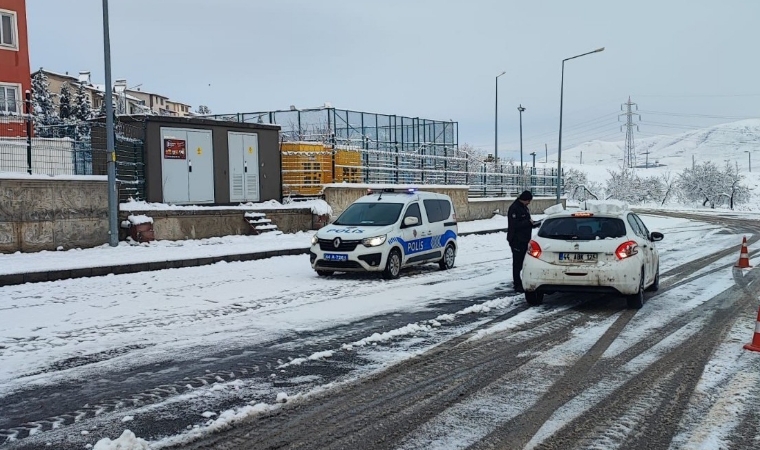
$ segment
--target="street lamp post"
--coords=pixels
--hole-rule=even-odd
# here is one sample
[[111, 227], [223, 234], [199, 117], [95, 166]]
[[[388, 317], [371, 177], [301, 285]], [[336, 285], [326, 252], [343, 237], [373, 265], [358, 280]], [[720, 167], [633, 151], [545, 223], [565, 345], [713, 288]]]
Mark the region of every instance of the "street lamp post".
[[118, 199], [116, 189], [116, 162], [114, 129], [111, 75], [110, 36], [109, 25], [108, 0], [102, 0], [103, 18], [104, 53], [105, 79], [104, 99], [106, 103], [106, 140], [108, 187], [109, 233], [109, 244], [112, 248], [118, 246]]
[[530, 154], [533, 158], [532, 168], [535, 173], [535, 164], [536, 152], [531, 152]]
[[558, 151], [558, 168], [557, 175], [556, 198], [557, 203], [560, 203], [561, 181], [561, 171], [562, 127], [563, 97], [564, 73], [564, 65], [566, 61], [574, 59], [594, 53], [604, 51], [604, 46], [595, 50], [564, 59], [562, 61], [561, 89], [560, 106], [559, 134]]
[[495, 164], [498, 164], [498, 78], [506, 73], [506, 71], [502, 71], [500, 74], [495, 77], [495, 135], [494, 158]]
[[749, 166], [748, 166], [750, 174], [751, 172], [751, 153], [752, 152], [744, 150], [746, 151], [744, 152], [748, 154], [748, 162]]
[[518, 107], [519, 115], [520, 148], [520, 160], [521, 164], [520, 173], [523, 174], [524, 168], [523, 170], [524, 165], [523, 158], [523, 153], [522, 130], [522, 112], [525, 111], [525, 108], [521, 106], [521, 103]]

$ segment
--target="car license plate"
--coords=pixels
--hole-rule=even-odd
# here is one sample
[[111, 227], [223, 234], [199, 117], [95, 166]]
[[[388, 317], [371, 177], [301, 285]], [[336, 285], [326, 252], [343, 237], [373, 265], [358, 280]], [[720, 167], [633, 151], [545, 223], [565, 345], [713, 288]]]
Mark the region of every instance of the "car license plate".
[[324, 259], [327, 261], [347, 261], [348, 259], [348, 255], [344, 254], [335, 254], [327, 253], [325, 254], [324, 255]]
[[559, 253], [559, 262], [596, 262], [599, 256], [595, 253]]

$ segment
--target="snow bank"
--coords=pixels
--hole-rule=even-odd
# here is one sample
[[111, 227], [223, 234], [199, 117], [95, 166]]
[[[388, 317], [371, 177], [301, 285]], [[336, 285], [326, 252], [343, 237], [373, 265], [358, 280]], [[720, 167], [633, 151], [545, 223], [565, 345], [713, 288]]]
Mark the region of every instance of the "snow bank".
[[136, 437], [134, 433], [129, 430], [125, 430], [117, 440], [112, 441], [108, 438], [104, 438], [97, 442], [93, 448], [93, 450], [150, 450], [148, 443], [144, 440]]

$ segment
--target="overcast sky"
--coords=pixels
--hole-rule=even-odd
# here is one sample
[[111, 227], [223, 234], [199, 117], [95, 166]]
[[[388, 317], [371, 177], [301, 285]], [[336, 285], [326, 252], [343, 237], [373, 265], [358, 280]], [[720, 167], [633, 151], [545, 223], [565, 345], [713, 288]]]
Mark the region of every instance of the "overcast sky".
[[[113, 77], [192, 105], [206, 104], [216, 113], [314, 107], [329, 102], [337, 108], [459, 122], [459, 144], [467, 143], [492, 152], [494, 145], [495, 77], [502, 71], [508, 72], [498, 79], [499, 155], [519, 158], [519, 104], [523, 104], [523, 139], [525, 152], [555, 152], [557, 147], [562, 59], [603, 47], [607, 50], [565, 63], [563, 149], [590, 139], [624, 140], [616, 115], [630, 94], [642, 114], [639, 137], [680, 132], [695, 127], [760, 116], [760, 2], [753, 0], [645, 0], [634, 2], [602, 0], [491, 0], [275, 0], [110, 0]], [[89, 69], [98, 83], [103, 81], [102, 0], [27, 0], [32, 67], [73, 74]]]

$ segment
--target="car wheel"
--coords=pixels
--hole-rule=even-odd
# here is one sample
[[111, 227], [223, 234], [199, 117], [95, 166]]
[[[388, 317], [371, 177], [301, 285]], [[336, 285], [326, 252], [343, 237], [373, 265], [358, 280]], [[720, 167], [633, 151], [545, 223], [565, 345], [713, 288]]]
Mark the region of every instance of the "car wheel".
[[660, 278], [659, 267], [658, 265], [654, 281], [653, 282], [648, 289], [646, 290], [651, 292], [655, 292], [659, 290]]
[[525, 294], [526, 302], [531, 306], [538, 306], [542, 304], [544, 295], [542, 292], [532, 291], [526, 291]]
[[395, 279], [399, 277], [401, 266], [401, 255], [398, 249], [392, 249], [388, 257], [385, 268], [382, 273], [383, 278], [388, 279]]
[[456, 254], [454, 246], [452, 244], [448, 244], [445, 249], [442, 259], [439, 262], [439, 266], [441, 270], [447, 270], [453, 268]]
[[321, 277], [325, 277], [333, 275], [334, 272], [332, 271], [320, 270], [316, 270], [316, 273]]
[[638, 309], [642, 308], [645, 300], [644, 297], [645, 288], [644, 285], [644, 271], [642, 267], [638, 292], [635, 294], [628, 296], [627, 301], [627, 305], [629, 309]]

